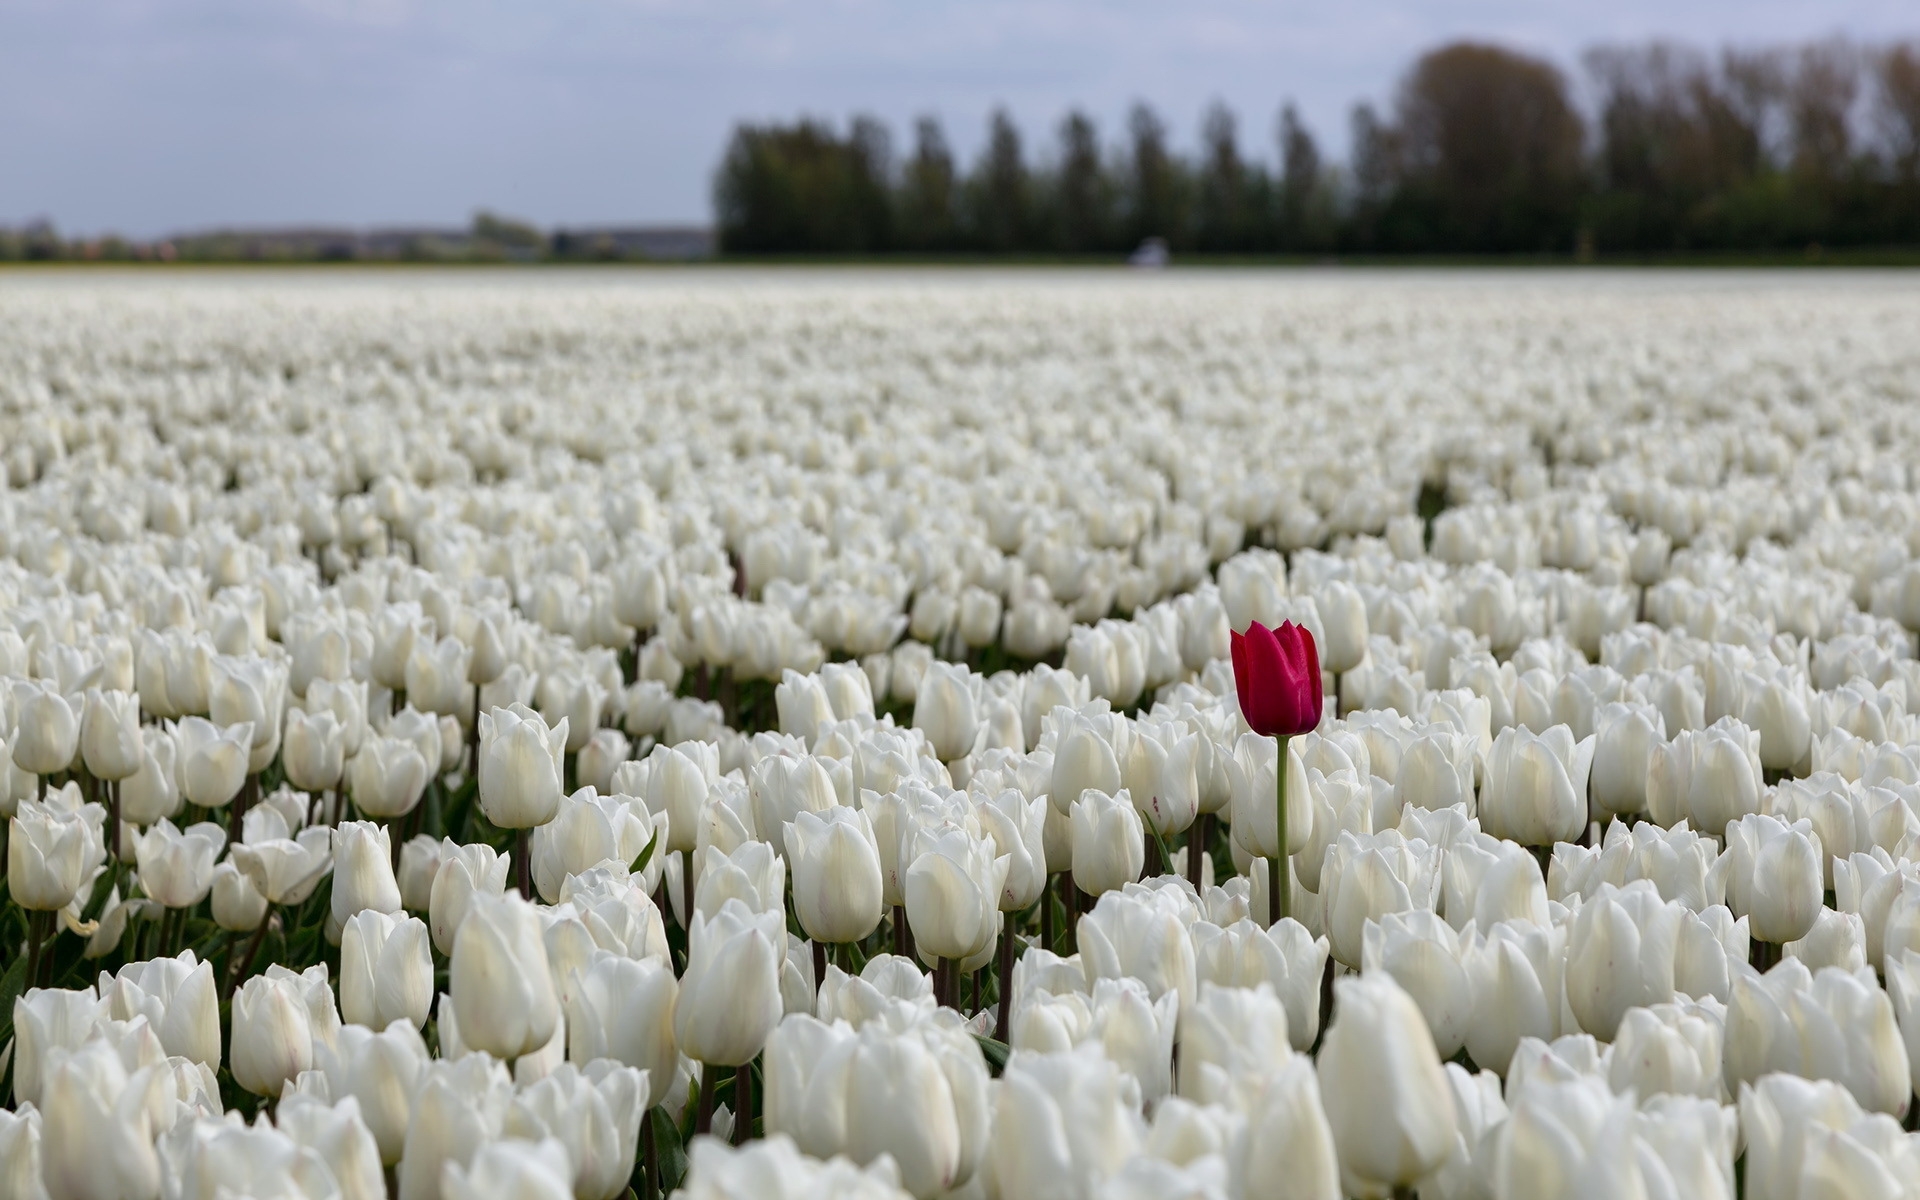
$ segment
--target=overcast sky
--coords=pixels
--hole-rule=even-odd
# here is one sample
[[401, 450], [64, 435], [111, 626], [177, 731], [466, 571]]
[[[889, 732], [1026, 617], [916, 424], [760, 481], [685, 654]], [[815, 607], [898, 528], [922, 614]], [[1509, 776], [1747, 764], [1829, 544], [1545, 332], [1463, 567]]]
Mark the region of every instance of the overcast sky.
[[123, 232], [137, 236], [217, 225], [463, 223], [480, 206], [551, 224], [706, 221], [711, 173], [733, 121], [875, 111], [901, 131], [915, 114], [936, 113], [963, 154], [974, 151], [991, 106], [1007, 104], [1033, 141], [1051, 142], [1053, 124], [1070, 103], [1088, 106], [1110, 139], [1133, 98], [1151, 99], [1189, 146], [1206, 103], [1218, 96], [1241, 113], [1243, 146], [1271, 158], [1275, 112], [1291, 96], [1334, 157], [1345, 155], [1346, 112], [1358, 98], [1386, 98], [1397, 75], [1419, 50], [1457, 35], [1489, 38], [1551, 56], [1577, 73], [1578, 51], [1595, 42], [1665, 36], [1702, 44], [1774, 42], [1843, 33], [1864, 39], [1920, 35], [1916, 0], [1160, 0], [738, 0], [0, 0], [0, 224], [46, 215], [69, 233]]

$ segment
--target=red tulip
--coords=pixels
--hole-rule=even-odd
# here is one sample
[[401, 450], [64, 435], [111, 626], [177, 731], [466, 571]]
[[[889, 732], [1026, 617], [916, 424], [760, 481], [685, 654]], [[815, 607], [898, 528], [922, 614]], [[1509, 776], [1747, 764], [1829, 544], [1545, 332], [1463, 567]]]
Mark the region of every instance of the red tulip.
[[1231, 637], [1231, 652], [1238, 697], [1243, 715], [1252, 731], [1263, 736], [1286, 737], [1311, 731], [1320, 723], [1323, 703], [1323, 687], [1317, 648], [1310, 632], [1289, 621], [1272, 630], [1255, 621], [1244, 635], [1235, 632]]

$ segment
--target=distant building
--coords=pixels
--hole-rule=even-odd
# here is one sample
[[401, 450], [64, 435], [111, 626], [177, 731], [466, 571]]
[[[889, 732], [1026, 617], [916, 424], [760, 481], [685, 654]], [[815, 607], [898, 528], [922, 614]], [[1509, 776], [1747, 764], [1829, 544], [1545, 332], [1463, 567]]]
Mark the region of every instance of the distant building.
[[711, 258], [716, 252], [716, 236], [711, 226], [612, 226], [563, 229], [556, 231], [552, 238], [553, 253], [563, 257], [589, 257], [632, 258], [661, 261], [680, 261]]

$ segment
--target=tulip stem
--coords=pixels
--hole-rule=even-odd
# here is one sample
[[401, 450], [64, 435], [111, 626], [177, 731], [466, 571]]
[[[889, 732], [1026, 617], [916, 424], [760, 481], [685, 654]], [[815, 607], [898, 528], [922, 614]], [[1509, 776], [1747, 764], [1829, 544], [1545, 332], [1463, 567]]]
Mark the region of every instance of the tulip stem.
[[1276, 736], [1277, 749], [1276, 768], [1276, 838], [1275, 853], [1268, 861], [1269, 881], [1268, 925], [1273, 927], [1281, 918], [1291, 917], [1291, 878], [1286, 866], [1288, 835], [1287, 781], [1288, 775], [1288, 736]]
[[[690, 932], [695, 910], [695, 882], [693, 876], [693, 861], [695, 856], [690, 850], [683, 854], [682, 886], [683, 898], [682, 920], [684, 928]], [[688, 953], [690, 957], [691, 947], [689, 941]]]
[[649, 1110], [643, 1115], [641, 1131], [641, 1150], [645, 1165], [640, 1200], [658, 1200], [660, 1192], [660, 1180], [659, 1163], [653, 1111]]
[[699, 1102], [695, 1127], [695, 1134], [706, 1134], [711, 1132], [714, 1109], [714, 1068], [709, 1064], [702, 1063]]
[[1197, 895], [1203, 887], [1203, 862], [1208, 852], [1211, 814], [1199, 813], [1192, 826], [1187, 845], [1187, 858], [1188, 878]]
[[530, 877], [530, 830], [523, 828], [516, 832], [515, 848], [514, 853], [517, 875], [518, 890], [524, 899], [530, 899], [532, 892]]
[[121, 826], [121, 798], [120, 781], [112, 780], [105, 783], [109, 801], [109, 819], [112, 832], [112, 841], [113, 857], [116, 863], [124, 862], [123, 836]]
[[1056, 951], [1054, 927], [1053, 897], [1049, 893], [1049, 888], [1043, 883], [1040, 900], [1041, 920], [1040, 945], [1050, 952]]
[[260, 923], [248, 944], [247, 950], [236, 971], [229, 977], [227, 989], [229, 997], [249, 970], [264, 940], [273, 917], [273, 906], [270, 902], [263, 913]]
[[995, 1030], [995, 1040], [1004, 1043], [1008, 1041], [1009, 1031], [1012, 973], [1014, 965], [1014, 948], [1017, 925], [1017, 913], [1010, 911], [1004, 915], [1004, 925], [999, 952], [999, 992]]
[[467, 733], [469, 773], [477, 777], [479, 741], [479, 732], [478, 723], [481, 712], [481, 697], [482, 685], [475, 684], [472, 717]]
[[816, 993], [824, 980], [824, 975], [827, 963], [827, 948], [825, 943], [816, 940], [812, 942], [813, 983]]
[[44, 913], [38, 910], [30, 910], [28, 914], [28, 928], [29, 942], [28, 961], [25, 979], [28, 986], [38, 985], [38, 972], [44, 934]]
[[732, 1141], [736, 1145], [743, 1145], [752, 1137], [752, 1109], [753, 1101], [752, 1060], [735, 1068], [735, 1103], [736, 1109]]

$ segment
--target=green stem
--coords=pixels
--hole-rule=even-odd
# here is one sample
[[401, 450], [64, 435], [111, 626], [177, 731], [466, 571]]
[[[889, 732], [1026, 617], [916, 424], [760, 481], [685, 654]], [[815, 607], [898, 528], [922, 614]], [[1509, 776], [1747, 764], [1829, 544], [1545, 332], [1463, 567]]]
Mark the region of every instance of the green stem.
[[29, 945], [27, 970], [24, 978], [26, 987], [33, 987], [38, 985], [38, 973], [44, 935], [44, 914], [38, 910], [30, 910], [28, 914], [28, 923]]
[[274, 906], [270, 903], [263, 913], [261, 921], [248, 945], [246, 952], [237, 969], [229, 978], [227, 987], [228, 995], [232, 994], [251, 967], [265, 938], [272, 920]]
[[1276, 841], [1275, 854], [1269, 861], [1269, 926], [1292, 915], [1290, 873], [1286, 868], [1288, 836], [1287, 786], [1288, 770], [1288, 736], [1276, 736], [1277, 749], [1276, 770]]
[[715, 1067], [711, 1064], [702, 1063], [700, 1093], [695, 1128], [696, 1134], [711, 1133], [715, 1103], [714, 1090], [714, 1081]]

